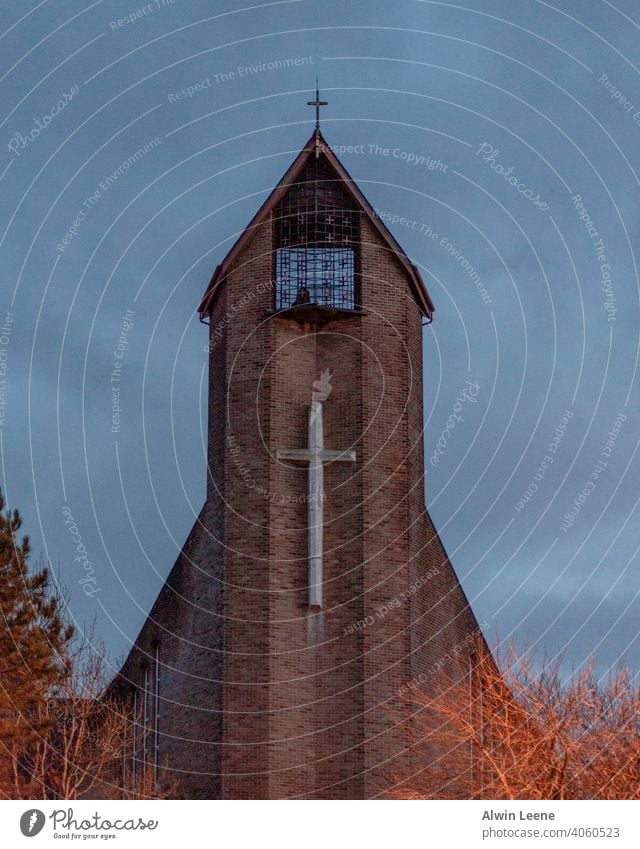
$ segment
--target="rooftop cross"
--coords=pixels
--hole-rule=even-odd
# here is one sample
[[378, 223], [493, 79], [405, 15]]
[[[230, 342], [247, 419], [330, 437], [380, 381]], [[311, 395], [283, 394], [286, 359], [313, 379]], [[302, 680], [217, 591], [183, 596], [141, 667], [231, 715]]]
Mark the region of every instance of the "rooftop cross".
[[320, 127], [320, 107], [323, 106], [328, 105], [328, 101], [322, 101], [320, 100], [318, 79], [316, 79], [316, 97], [315, 101], [309, 101], [307, 105], [315, 107], [316, 111], [316, 131], [319, 131]]

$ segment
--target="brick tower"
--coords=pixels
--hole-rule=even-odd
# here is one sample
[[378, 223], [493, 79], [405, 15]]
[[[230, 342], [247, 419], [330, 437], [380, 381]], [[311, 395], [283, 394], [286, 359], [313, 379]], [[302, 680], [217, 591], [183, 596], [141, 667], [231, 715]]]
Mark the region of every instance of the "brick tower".
[[127, 773], [175, 771], [190, 798], [369, 798], [391, 794], [394, 783], [417, 768], [398, 722], [405, 689], [477, 632], [477, 624], [424, 506], [422, 328], [434, 309], [420, 275], [326, 143], [318, 127], [213, 276], [198, 310], [210, 333], [208, 468], [206, 502], [121, 672], [119, 681], [134, 695], [146, 734], [137, 733]]

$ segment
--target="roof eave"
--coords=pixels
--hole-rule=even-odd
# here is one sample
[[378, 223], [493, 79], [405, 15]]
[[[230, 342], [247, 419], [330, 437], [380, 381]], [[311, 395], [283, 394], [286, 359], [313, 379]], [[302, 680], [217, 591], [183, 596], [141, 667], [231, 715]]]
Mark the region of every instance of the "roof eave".
[[434, 306], [418, 268], [411, 262], [393, 235], [377, 215], [371, 205], [318, 130], [314, 132], [273, 190], [256, 213], [243, 233], [230, 250], [221, 264], [217, 266], [198, 308], [201, 319], [210, 311], [220, 284], [230, 270], [231, 265], [253, 236], [255, 229], [264, 222], [292, 184], [309, 157], [317, 152], [318, 147], [338, 173], [352, 197], [368, 216], [377, 230], [406, 270], [414, 296], [422, 312], [426, 317], [431, 318], [434, 310]]

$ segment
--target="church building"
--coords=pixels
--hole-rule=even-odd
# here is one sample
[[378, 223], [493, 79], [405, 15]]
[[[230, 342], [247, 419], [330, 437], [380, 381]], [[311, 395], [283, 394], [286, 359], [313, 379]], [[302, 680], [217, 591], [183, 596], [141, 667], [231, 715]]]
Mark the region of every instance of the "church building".
[[119, 685], [137, 707], [125, 781], [150, 772], [154, 779], [174, 775], [188, 799], [385, 798], [420, 768], [424, 754], [409, 743], [402, 722], [408, 692], [419, 685], [428, 688], [430, 671], [479, 631], [475, 619], [424, 504], [423, 327], [432, 320], [434, 307], [420, 274], [329, 147], [317, 121], [314, 132], [213, 275], [198, 308], [209, 333], [208, 467], [205, 503], [119, 675]]

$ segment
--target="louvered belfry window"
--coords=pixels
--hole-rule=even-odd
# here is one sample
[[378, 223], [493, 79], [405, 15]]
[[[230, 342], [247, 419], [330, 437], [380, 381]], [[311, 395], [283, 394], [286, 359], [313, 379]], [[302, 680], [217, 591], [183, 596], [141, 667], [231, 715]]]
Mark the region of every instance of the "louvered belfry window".
[[350, 196], [341, 185], [337, 175], [322, 157], [310, 160], [276, 209], [274, 235], [275, 247], [276, 309], [283, 309], [306, 304], [343, 309], [354, 309], [357, 304], [357, 286], [359, 259], [359, 212]]

